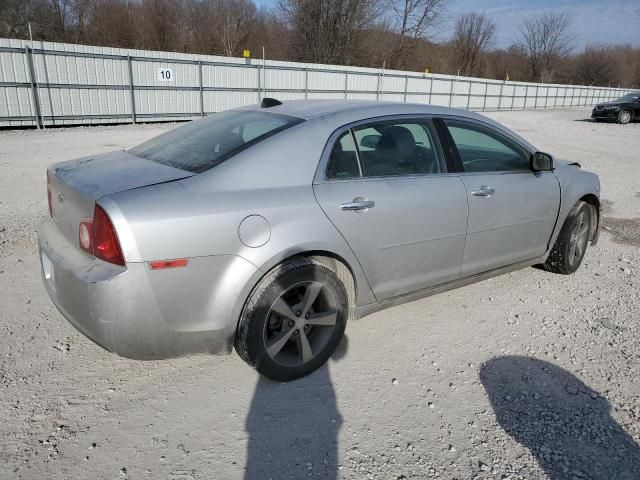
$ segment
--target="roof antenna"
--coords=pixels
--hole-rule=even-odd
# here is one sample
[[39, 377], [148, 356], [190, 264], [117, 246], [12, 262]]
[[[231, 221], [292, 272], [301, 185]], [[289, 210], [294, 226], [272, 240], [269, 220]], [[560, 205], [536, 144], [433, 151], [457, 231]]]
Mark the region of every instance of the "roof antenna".
[[268, 108], [280, 105], [282, 105], [282, 102], [278, 100], [273, 98], [266, 97], [262, 99], [260, 106], [262, 108]]

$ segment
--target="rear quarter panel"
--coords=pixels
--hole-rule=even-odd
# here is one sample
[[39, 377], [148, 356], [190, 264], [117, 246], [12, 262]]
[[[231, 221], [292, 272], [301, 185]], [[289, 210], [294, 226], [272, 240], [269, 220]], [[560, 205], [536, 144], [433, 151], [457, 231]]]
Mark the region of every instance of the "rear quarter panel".
[[[205, 173], [188, 179], [121, 192], [102, 198], [100, 202], [110, 215], [118, 232], [127, 262], [147, 262], [152, 260], [219, 255], [236, 255], [250, 262], [258, 269], [243, 288], [234, 314], [236, 318], [250, 291], [264, 274], [284, 259], [305, 252], [327, 251], [342, 258], [350, 265], [356, 281], [359, 305], [373, 303], [375, 299], [357, 259], [348, 245], [320, 208], [313, 193], [312, 182], [331, 125], [318, 128], [309, 121], [307, 128], [298, 125], [247, 150]], [[251, 215], [258, 215], [266, 219], [269, 225], [269, 241], [261, 247], [249, 247], [240, 240], [239, 229], [242, 220]], [[214, 283], [220, 279], [203, 276], [201, 281]]]

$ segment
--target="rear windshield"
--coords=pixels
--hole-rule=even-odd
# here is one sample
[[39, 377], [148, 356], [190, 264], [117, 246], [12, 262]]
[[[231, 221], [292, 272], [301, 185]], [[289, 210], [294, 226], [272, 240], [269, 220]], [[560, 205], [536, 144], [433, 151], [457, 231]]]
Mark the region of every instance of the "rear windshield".
[[295, 117], [259, 111], [226, 111], [193, 121], [158, 136], [129, 150], [130, 154], [166, 165], [196, 173], [200, 173], [212, 168], [228, 158], [268, 137], [303, 121]]

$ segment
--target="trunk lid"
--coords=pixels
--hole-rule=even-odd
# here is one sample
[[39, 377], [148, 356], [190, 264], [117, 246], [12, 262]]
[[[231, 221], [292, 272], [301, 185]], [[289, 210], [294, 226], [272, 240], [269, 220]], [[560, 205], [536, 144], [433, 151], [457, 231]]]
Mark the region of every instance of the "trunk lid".
[[193, 173], [168, 166], [134, 156], [124, 151], [116, 151], [55, 164], [49, 168], [52, 216], [61, 232], [72, 245], [79, 246], [78, 232], [80, 221], [85, 218], [93, 218], [95, 201], [105, 195], [122, 191], [183, 179], [194, 175]]

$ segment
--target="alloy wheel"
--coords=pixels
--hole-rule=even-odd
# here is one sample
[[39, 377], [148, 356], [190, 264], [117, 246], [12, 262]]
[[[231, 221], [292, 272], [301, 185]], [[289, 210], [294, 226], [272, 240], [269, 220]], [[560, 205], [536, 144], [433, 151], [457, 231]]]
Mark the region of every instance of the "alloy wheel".
[[326, 347], [336, 326], [338, 312], [335, 297], [330, 288], [318, 281], [307, 281], [298, 283], [286, 289], [274, 302], [268, 312], [264, 327], [264, 343], [266, 352], [273, 361], [284, 366], [297, 366], [308, 363]]
[[580, 262], [587, 246], [589, 235], [589, 222], [586, 214], [583, 210], [577, 217], [570, 237], [569, 246], [569, 263], [573, 266]]

